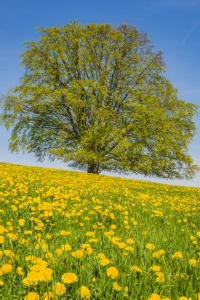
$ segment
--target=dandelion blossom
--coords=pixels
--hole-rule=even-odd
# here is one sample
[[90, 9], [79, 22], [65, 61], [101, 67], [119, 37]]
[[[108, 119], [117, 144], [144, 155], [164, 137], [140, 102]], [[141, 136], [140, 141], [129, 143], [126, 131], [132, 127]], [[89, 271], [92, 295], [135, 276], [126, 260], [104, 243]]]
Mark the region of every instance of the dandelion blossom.
[[133, 244], [134, 242], [134, 240], [130, 238], [129, 239], [128, 238], [126, 242], [129, 244]]
[[86, 286], [82, 286], [79, 290], [79, 293], [81, 297], [81, 299], [89, 299], [91, 295], [90, 291]]
[[12, 265], [10, 264], [3, 264], [1, 268], [1, 271], [5, 274], [6, 274], [10, 273], [12, 269]]
[[135, 271], [141, 273], [143, 271], [137, 266], [133, 266], [132, 268], [131, 266], [131, 271]]
[[159, 272], [161, 268], [160, 266], [156, 265], [155, 265], [151, 267], [152, 270], [156, 272]]
[[45, 281], [43, 282], [51, 281], [52, 279], [52, 274], [53, 272], [51, 268], [47, 268], [39, 272], [39, 275], [40, 281]]
[[146, 248], [150, 250], [154, 250], [155, 248], [155, 246], [154, 245], [149, 243], [149, 244], [146, 245]]
[[16, 269], [16, 273], [19, 275], [23, 275], [23, 271], [21, 267], [19, 267]]
[[39, 300], [39, 296], [38, 293], [34, 292], [30, 292], [25, 296], [24, 300]]
[[102, 266], [106, 266], [106, 265], [110, 264], [110, 260], [105, 258], [103, 259], [101, 259], [100, 263]]
[[52, 300], [54, 297], [54, 293], [50, 292], [47, 292], [43, 295], [44, 299], [45, 300]]
[[121, 288], [116, 281], [115, 283], [114, 281], [113, 286], [113, 287], [116, 291], [120, 291], [121, 289]]
[[106, 256], [102, 253], [99, 253], [97, 257], [101, 259], [104, 259], [105, 257]]
[[65, 283], [70, 284], [78, 281], [78, 278], [76, 274], [72, 273], [67, 273], [63, 274], [61, 279], [63, 283]]
[[85, 253], [81, 250], [78, 250], [74, 252], [71, 252], [71, 255], [76, 258], [82, 258], [84, 254]]
[[161, 299], [160, 295], [156, 294], [153, 293], [150, 298], [146, 299], [149, 300], [161, 300]]
[[195, 266], [196, 266], [197, 262], [198, 261], [194, 259], [190, 259], [189, 262], [190, 265]]
[[54, 290], [57, 295], [61, 295], [65, 294], [66, 290], [65, 286], [63, 286], [65, 285], [59, 282], [57, 282], [54, 286]]
[[107, 276], [113, 278], [111, 279], [116, 279], [118, 276], [118, 272], [117, 268], [113, 267], [111, 267], [107, 269]]
[[61, 248], [63, 251], [71, 251], [71, 245], [67, 244], [66, 245], [62, 245]]

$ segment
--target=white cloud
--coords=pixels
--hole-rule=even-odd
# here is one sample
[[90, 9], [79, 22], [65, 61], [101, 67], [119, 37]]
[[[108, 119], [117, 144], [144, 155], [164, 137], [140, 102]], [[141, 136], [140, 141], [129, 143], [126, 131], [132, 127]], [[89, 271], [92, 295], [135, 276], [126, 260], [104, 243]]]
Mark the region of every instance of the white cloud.
[[197, 28], [200, 26], [200, 20], [198, 20], [193, 27], [190, 28], [190, 29], [186, 34], [184, 38], [185, 39], [183, 39], [181, 44], [184, 45], [186, 42]]
[[184, 90], [180, 91], [183, 93], [181, 94], [188, 95], [195, 95], [193, 94], [197, 95], [195, 94], [200, 95], [200, 89], [196, 88], [198, 89]]

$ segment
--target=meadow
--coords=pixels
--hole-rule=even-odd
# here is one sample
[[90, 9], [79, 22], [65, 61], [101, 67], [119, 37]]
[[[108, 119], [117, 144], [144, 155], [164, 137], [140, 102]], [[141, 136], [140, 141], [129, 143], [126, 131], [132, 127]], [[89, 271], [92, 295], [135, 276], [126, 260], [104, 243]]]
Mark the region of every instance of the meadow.
[[0, 163], [0, 300], [24, 300], [73, 299], [122, 300], [126, 299], [137, 300], [191, 300], [200, 299], [200, 189], [147, 182], [77, 172]]

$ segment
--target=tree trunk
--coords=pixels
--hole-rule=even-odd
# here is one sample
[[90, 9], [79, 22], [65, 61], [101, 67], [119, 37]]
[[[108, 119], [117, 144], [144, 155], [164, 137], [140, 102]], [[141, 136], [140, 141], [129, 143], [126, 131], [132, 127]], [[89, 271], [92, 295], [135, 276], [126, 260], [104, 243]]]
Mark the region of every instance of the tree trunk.
[[99, 174], [99, 163], [98, 162], [90, 165], [88, 165], [87, 169], [87, 173]]

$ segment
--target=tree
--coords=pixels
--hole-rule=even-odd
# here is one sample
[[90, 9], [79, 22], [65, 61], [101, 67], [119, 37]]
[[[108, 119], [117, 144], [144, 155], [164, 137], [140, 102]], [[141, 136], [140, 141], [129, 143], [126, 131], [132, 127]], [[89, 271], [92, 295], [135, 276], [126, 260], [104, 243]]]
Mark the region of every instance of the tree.
[[109, 24], [87, 24], [83, 27], [75, 21], [61, 27], [43, 28], [37, 28], [41, 38], [37, 41], [25, 41], [25, 49], [21, 55], [21, 65], [25, 67], [25, 72], [21, 79], [19, 85], [9, 90], [7, 95], [2, 96], [2, 107], [1, 122], [8, 128], [13, 126], [9, 147], [12, 152], [21, 150], [33, 152], [36, 158], [41, 161], [47, 156], [50, 160], [59, 159], [65, 162], [71, 162], [70, 166], [85, 169], [89, 173], [97, 174], [104, 170], [122, 173], [138, 173], [149, 176], [156, 176], [164, 178], [192, 178], [199, 169], [193, 164], [193, 160], [187, 153], [187, 147], [195, 133], [195, 125], [191, 118], [197, 113], [197, 106], [178, 99], [177, 91], [164, 75], [165, 67], [161, 51], [155, 52], [146, 34], [139, 32], [136, 27], [124, 23], [114, 28]]

